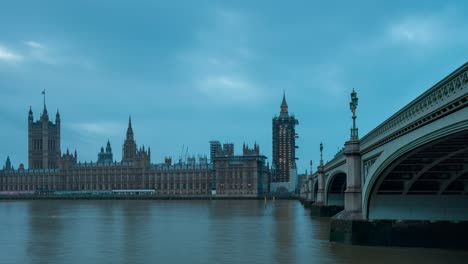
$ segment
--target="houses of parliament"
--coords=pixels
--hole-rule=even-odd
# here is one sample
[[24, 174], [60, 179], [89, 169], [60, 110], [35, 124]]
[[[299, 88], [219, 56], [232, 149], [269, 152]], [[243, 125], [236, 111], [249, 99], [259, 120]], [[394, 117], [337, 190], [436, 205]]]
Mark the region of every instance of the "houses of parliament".
[[32, 108], [28, 114], [28, 169], [22, 164], [14, 170], [9, 157], [0, 173], [0, 194], [23, 193], [48, 193], [60, 191], [70, 191], [74, 192], [87, 191], [136, 190], [152, 190], [156, 195], [177, 196], [217, 196], [254, 197], [262, 196], [270, 191], [270, 183], [277, 183], [281, 181], [289, 181], [289, 170], [295, 166], [295, 133], [294, 126], [298, 123], [294, 116], [288, 116], [286, 100], [283, 94], [280, 116], [273, 118], [273, 163], [272, 170], [266, 161], [267, 157], [260, 154], [260, 147], [255, 143], [252, 149], [244, 143], [241, 155], [234, 155], [234, 144], [222, 144], [218, 141], [210, 141], [210, 161], [205, 157], [193, 157], [173, 163], [171, 158], [165, 158], [164, 163], [156, 164], [151, 163], [151, 148], [140, 147], [136, 144], [131, 117], [128, 121], [128, 126], [122, 148], [122, 161], [115, 161], [112, 151], [111, 142], [107, 142], [106, 148], [102, 147], [98, 153], [96, 162], [79, 162], [77, 151], [61, 153], [61, 117], [58, 111], [55, 116], [55, 123], [50, 120], [44, 96], [44, 107], [39, 119], [35, 120]]
[[122, 159], [118, 162], [113, 159], [112, 147], [108, 140], [105, 150], [101, 148], [96, 162], [86, 163], [78, 162], [78, 155], [76, 150], [72, 153], [67, 149], [65, 153], [61, 153], [61, 117], [58, 111], [55, 116], [55, 123], [50, 120], [46, 105], [44, 100], [44, 107], [39, 119], [35, 121], [31, 107], [28, 116], [28, 169], [21, 163], [18, 169], [14, 169], [9, 158], [0, 172], [0, 193], [46, 193], [56, 191], [72, 191], [133, 190], [154, 190], [157, 195], [182, 196], [205, 196], [215, 194], [219, 196], [254, 197], [263, 195], [267, 191], [270, 171], [266, 162], [266, 157], [260, 154], [260, 150], [257, 144], [252, 148], [244, 144], [241, 155], [234, 155], [234, 144], [225, 144], [214, 149], [210, 161], [205, 157], [192, 157], [183, 162], [173, 163], [171, 158], [166, 158], [164, 163], [158, 164], [151, 164], [151, 148], [138, 147], [136, 143], [131, 119], [129, 118], [125, 139], [122, 148]]

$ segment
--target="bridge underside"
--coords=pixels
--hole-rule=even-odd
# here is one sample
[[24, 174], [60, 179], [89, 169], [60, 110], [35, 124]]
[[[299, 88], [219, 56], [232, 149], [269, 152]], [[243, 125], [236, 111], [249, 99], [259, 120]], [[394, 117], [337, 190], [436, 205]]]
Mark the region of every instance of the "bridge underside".
[[468, 220], [468, 131], [461, 132], [439, 139], [416, 149], [394, 161], [380, 177], [374, 187], [367, 210], [368, 219], [391, 219], [424, 220]]
[[346, 174], [344, 173], [337, 173], [339, 174], [335, 175], [331, 181], [329, 189], [327, 196], [327, 205], [330, 206], [344, 206], [344, 194], [346, 187]]
[[313, 185], [313, 201], [315, 202], [317, 201], [318, 193], [318, 183], [316, 180]]

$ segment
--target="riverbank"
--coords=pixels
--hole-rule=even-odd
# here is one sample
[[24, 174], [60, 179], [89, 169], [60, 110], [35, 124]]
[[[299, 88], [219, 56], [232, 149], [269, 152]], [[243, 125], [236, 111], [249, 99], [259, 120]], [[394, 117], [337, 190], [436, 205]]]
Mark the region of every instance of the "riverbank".
[[66, 195], [18, 195], [16, 196], [0, 196], [0, 200], [266, 200], [297, 200], [297, 197], [293, 196], [269, 196], [255, 197], [241, 196], [237, 197], [231, 196], [185, 196], [151, 195], [72, 195], [74, 196]]

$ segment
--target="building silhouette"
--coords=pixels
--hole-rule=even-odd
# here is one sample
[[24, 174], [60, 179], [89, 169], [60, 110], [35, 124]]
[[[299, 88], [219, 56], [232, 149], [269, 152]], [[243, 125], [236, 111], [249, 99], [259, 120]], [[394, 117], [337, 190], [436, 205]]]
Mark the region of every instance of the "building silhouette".
[[238, 156], [234, 155], [234, 147], [233, 143], [225, 144], [223, 149], [218, 141], [210, 141], [210, 163], [206, 156], [199, 156], [198, 160], [193, 156], [188, 157], [186, 161], [180, 160], [177, 164], [172, 164], [172, 158], [166, 157], [164, 163], [156, 164], [151, 164], [151, 149], [143, 146], [139, 147], [136, 143], [131, 118], [129, 118], [125, 139], [122, 148], [122, 158], [119, 162], [114, 159], [110, 142], [107, 142], [106, 148], [102, 147], [98, 153], [96, 162], [79, 162], [76, 149], [73, 154], [67, 149], [65, 153], [61, 154], [60, 145], [60, 115], [57, 110], [55, 124], [50, 122], [44, 100], [44, 110], [39, 120], [34, 122], [31, 107], [28, 116], [28, 169], [21, 163], [18, 169], [13, 169], [9, 156], [0, 174], [0, 194], [4, 193], [51, 194], [61, 191], [72, 191], [79, 192], [121, 190], [154, 190], [157, 195], [176, 196], [207, 196], [217, 193], [212, 191], [218, 187], [220, 196], [230, 196], [253, 197], [262, 195], [268, 190], [267, 186], [269, 174], [268, 165], [265, 165], [265, 156], [260, 155], [259, 146], [255, 144], [253, 150], [244, 145], [243, 154]]
[[225, 144], [222, 151], [218, 151], [217, 155], [214, 160], [214, 167], [216, 174], [216, 194], [220, 196], [242, 196], [254, 194], [256, 196], [263, 194], [268, 192], [269, 173], [269, 169], [265, 162], [267, 158], [260, 154], [259, 146], [255, 143], [253, 148], [249, 148], [245, 143], [243, 146], [243, 154], [237, 156], [233, 154], [233, 144]]
[[60, 157], [60, 115], [58, 109], [55, 118], [55, 124], [50, 121], [49, 118], [47, 109], [44, 99], [44, 108], [39, 120], [34, 121], [33, 113], [31, 107], [30, 108], [28, 116], [28, 167], [34, 169], [57, 169]]
[[215, 140], [209, 142], [210, 144], [210, 162], [213, 162], [216, 155], [216, 153], [222, 149], [221, 144], [219, 141]]
[[109, 164], [113, 162], [113, 158], [112, 149], [110, 143], [110, 141], [108, 140], [105, 151], [104, 152], [104, 147], [101, 147], [101, 151], [98, 154], [98, 158], [97, 163], [104, 163]]
[[295, 164], [296, 158], [295, 154], [296, 144], [295, 140], [297, 136], [295, 130], [295, 126], [298, 125], [298, 120], [294, 116], [289, 114], [288, 107], [285, 96], [284, 92], [280, 110], [280, 114], [272, 119], [272, 138], [273, 148], [272, 164], [273, 168], [272, 175], [272, 183], [286, 182], [290, 182], [291, 178], [291, 169], [295, 169]]

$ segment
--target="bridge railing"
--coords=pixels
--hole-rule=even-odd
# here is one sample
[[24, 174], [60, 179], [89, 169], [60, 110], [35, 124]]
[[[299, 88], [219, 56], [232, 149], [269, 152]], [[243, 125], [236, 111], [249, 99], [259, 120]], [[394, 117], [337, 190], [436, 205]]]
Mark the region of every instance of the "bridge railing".
[[450, 102], [455, 101], [467, 95], [468, 93], [468, 63], [466, 63], [460, 67], [445, 78], [426, 91], [371, 131], [364, 136], [361, 140], [361, 150], [365, 149], [369, 147], [402, 128], [437, 110]]
[[[391, 135], [403, 128], [404, 128], [425, 116], [437, 111], [449, 103], [459, 100], [468, 95], [468, 62], [467, 62], [412, 101], [396, 113], [383, 122], [360, 139], [361, 150], [367, 151], [378, 143], [383, 141]], [[344, 151], [340, 150], [331, 160], [326, 162], [324, 166], [325, 171], [335, 167], [342, 163], [345, 158]]]
[[344, 161], [345, 159], [344, 150], [340, 150], [331, 160], [326, 162], [324, 165], [324, 170], [327, 171], [341, 165]]

